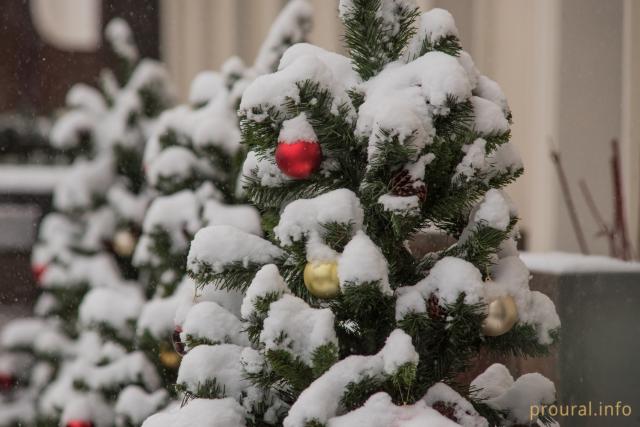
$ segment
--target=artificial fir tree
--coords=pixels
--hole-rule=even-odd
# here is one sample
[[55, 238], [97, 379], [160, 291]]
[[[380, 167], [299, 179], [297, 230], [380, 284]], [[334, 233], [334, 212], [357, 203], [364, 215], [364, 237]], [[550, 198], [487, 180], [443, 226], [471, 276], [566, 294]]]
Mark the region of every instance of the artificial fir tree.
[[[490, 355], [540, 356], [546, 353], [557, 337], [560, 322], [550, 299], [528, 288], [529, 273], [516, 252], [517, 212], [502, 189], [522, 173], [522, 165], [509, 140], [511, 113], [499, 85], [477, 71], [470, 56], [461, 48], [452, 15], [438, 8], [421, 15], [412, 0], [341, 0], [339, 8], [350, 58], [307, 44], [297, 44], [286, 50], [275, 72], [257, 78], [243, 93], [240, 111], [243, 144], [250, 150], [244, 163], [243, 190], [262, 213], [266, 239], [228, 225], [207, 226], [196, 233], [188, 255], [187, 272], [203, 290], [216, 289], [214, 299], [194, 305], [182, 331], [190, 346], [178, 371], [177, 388], [193, 399], [180, 409], [152, 416], [144, 427], [179, 425], [238, 426], [337, 427], [528, 425], [549, 420], [529, 420], [529, 406], [552, 403], [556, 395], [552, 382], [538, 374], [528, 374], [514, 380], [503, 365], [494, 365], [468, 385], [457, 381], [481, 350]], [[410, 248], [413, 237], [428, 227], [454, 238], [454, 245], [419, 256]], [[226, 307], [226, 300], [241, 293], [240, 315]]]
[[113, 408], [120, 389], [129, 384], [137, 384], [149, 390], [158, 389], [161, 385], [154, 368], [142, 352], [128, 353], [134, 346], [133, 325], [144, 300], [142, 289], [134, 280], [138, 274], [131, 265], [134, 243], [149, 197], [144, 185], [141, 162], [144, 144], [158, 113], [172, 103], [173, 95], [165, 70], [158, 62], [139, 58], [131, 31], [125, 21], [116, 18], [105, 28], [106, 37], [119, 65], [112, 70], [105, 70], [101, 76], [101, 91], [82, 84], [72, 87], [67, 96], [68, 111], [63, 114], [53, 127], [52, 144], [73, 152], [77, 159], [54, 191], [54, 213], [48, 215], [42, 223], [33, 256], [34, 272], [43, 291], [36, 306], [36, 318], [18, 321], [3, 331], [3, 346], [11, 348], [23, 342], [21, 350], [30, 352], [41, 367], [43, 380], [29, 382], [31, 417], [12, 421], [21, 425], [48, 425], [105, 426], [113, 425]]

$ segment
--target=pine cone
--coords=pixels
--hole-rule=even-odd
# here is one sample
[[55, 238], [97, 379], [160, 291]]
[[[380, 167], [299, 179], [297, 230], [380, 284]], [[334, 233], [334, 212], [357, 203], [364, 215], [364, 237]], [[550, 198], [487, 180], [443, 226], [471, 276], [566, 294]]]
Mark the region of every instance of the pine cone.
[[428, 316], [432, 319], [444, 319], [446, 312], [439, 304], [438, 298], [432, 293], [427, 300], [427, 312]]
[[406, 169], [403, 169], [393, 177], [391, 181], [391, 194], [398, 196], [404, 197], [416, 195], [421, 202], [426, 202], [427, 192], [426, 184], [420, 180], [414, 180]]

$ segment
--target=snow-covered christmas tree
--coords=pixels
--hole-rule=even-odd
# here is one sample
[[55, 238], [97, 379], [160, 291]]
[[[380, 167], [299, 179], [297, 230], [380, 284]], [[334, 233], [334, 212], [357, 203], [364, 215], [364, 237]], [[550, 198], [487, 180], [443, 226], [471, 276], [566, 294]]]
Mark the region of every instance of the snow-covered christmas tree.
[[[502, 189], [522, 173], [522, 164], [509, 140], [511, 113], [500, 86], [477, 70], [469, 54], [462, 50], [452, 16], [440, 8], [421, 14], [412, 0], [341, 0], [339, 6], [349, 58], [303, 42], [286, 49], [275, 72], [258, 77], [244, 91], [239, 108], [243, 142], [249, 150], [243, 169], [242, 189], [262, 214], [265, 238], [230, 225], [210, 225], [197, 232], [188, 252], [187, 273], [211, 298], [194, 306], [180, 326], [188, 348], [177, 375], [177, 389], [192, 399], [180, 408], [149, 417], [144, 427], [176, 425], [322, 427], [454, 426], [523, 425], [549, 420], [529, 420], [529, 406], [554, 402], [555, 385], [539, 374], [526, 374], [515, 380], [503, 365], [494, 365], [468, 385], [457, 380], [481, 351], [489, 355], [539, 356], [545, 354], [558, 336], [559, 320], [552, 303], [545, 295], [528, 290], [529, 273], [517, 255], [517, 211]], [[449, 235], [456, 243], [418, 257], [411, 240], [427, 229]], [[239, 310], [228, 302], [242, 297]]]
[[101, 91], [81, 83], [75, 86], [67, 94], [67, 110], [58, 120], [52, 130], [51, 141], [59, 148], [73, 152], [76, 158], [68, 173], [54, 191], [54, 212], [43, 220], [33, 258], [33, 268], [42, 290], [33, 318], [17, 320], [2, 331], [2, 348], [29, 353], [36, 363], [25, 386], [24, 399], [12, 398], [6, 412], [20, 402], [24, 409], [20, 417], [0, 418], [1, 425], [42, 425], [113, 426], [113, 406], [121, 388], [129, 384], [137, 384], [150, 391], [159, 389], [161, 384], [153, 365], [142, 352], [129, 353], [135, 345], [134, 324], [144, 300], [144, 292], [135, 280], [138, 272], [130, 264], [149, 196], [143, 177], [141, 163], [145, 141], [159, 113], [173, 103], [174, 96], [166, 71], [160, 63], [147, 59], [140, 60], [131, 30], [123, 19], [113, 19], [105, 29], [106, 38], [119, 63], [113, 70], [105, 70], [101, 76]]

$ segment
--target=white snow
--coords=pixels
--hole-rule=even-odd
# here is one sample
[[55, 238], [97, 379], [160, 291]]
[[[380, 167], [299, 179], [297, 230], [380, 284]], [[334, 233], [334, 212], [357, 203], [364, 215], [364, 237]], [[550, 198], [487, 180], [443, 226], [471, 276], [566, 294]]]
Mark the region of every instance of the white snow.
[[168, 412], [161, 412], [150, 417], [141, 425], [144, 427], [191, 427], [195, 426], [202, 427], [246, 427], [245, 418], [246, 415], [244, 409], [239, 405], [235, 399], [229, 398], [223, 399], [195, 399], [185, 406], [181, 408], [172, 410]]
[[178, 372], [177, 384], [183, 385], [192, 392], [196, 392], [199, 385], [203, 384], [208, 380], [216, 380], [217, 385], [224, 390], [225, 396], [238, 399], [252, 387], [250, 382], [245, 377], [241, 362], [242, 347], [232, 344], [221, 344], [219, 345], [200, 345], [195, 347], [184, 356]]
[[557, 252], [540, 253], [522, 252], [520, 257], [530, 270], [539, 273], [566, 274], [611, 273], [640, 273], [640, 262], [629, 262], [604, 256], [592, 255], [584, 255], [571, 253]]
[[138, 51], [133, 39], [133, 35], [129, 26], [125, 20], [121, 18], [113, 18], [107, 25], [105, 29], [105, 36], [112, 46], [116, 54], [125, 58], [129, 61], [132, 62], [138, 59]]
[[299, 100], [299, 89], [296, 83], [310, 80], [319, 84], [321, 88], [329, 90], [333, 96], [333, 112], [337, 114], [337, 106], [345, 103], [350, 104], [350, 99], [346, 93], [347, 89], [355, 85], [359, 80], [357, 74], [353, 71], [350, 60], [343, 56], [306, 43], [299, 43], [290, 47], [282, 56], [277, 72], [258, 77], [247, 87], [243, 95], [240, 107], [241, 114], [252, 120], [261, 121], [266, 118], [265, 112], [259, 113], [254, 112], [253, 108], [273, 106], [280, 112], [286, 99]]
[[35, 339], [45, 326], [44, 320], [37, 318], [18, 318], [5, 325], [0, 336], [0, 346], [7, 348], [31, 347], [34, 343]]
[[189, 96], [188, 98], [190, 103], [196, 105], [206, 103], [215, 98], [221, 93], [226, 92], [225, 81], [219, 73], [211, 71], [203, 71], [198, 73], [191, 83], [190, 87]]
[[497, 229], [502, 231], [506, 231], [509, 225], [511, 219], [510, 214], [511, 210], [509, 201], [505, 197], [501, 191], [496, 189], [489, 189], [486, 193], [482, 201], [473, 216], [473, 222], [480, 224], [484, 224], [492, 228]]
[[144, 299], [139, 289], [132, 286], [113, 286], [93, 289], [86, 294], [78, 309], [80, 322], [86, 327], [90, 327], [105, 324], [116, 330], [122, 337], [129, 338], [133, 338], [134, 330], [132, 327], [143, 305]]
[[120, 218], [138, 224], [142, 223], [146, 209], [149, 203], [150, 195], [144, 192], [140, 194], [135, 194], [130, 191], [123, 185], [116, 184], [110, 188], [107, 194], [107, 199], [109, 203], [115, 210]]
[[81, 134], [85, 133], [91, 137], [96, 118], [88, 112], [83, 110], [70, 110], [57, 119], [51, 130], [50, 137], [51, 145], [58, 149], [68, 149], [75, 148], [81, 143]]
[[548, 405], [554, 403], [556, 398], [556, 392], [554, 384], [543, 376], [537, 373], [530, 373], [522, 375], [515, 382], [505, 367], [498, 364], [494, 364], [472, 382], [471, 386], [482, 390], [477, 393], [477, 397], [484, 398], [486, 403], [495, 409], [508, 411], [508, 419], [515, 424], [530, 424], [530, 410], [532, 406]]
[[65, 98], [65, 102], [68, 107], [82, 109], [96, 115], [104, 113], [106, 111], [107, 107], [104, 97], [99, 90], [84, 83], [75, 83], [67, 93]]
[[453, 407], [454, 411], [453, 415], [460, 425], [467, 427], [488, 427], [488, 421], [480, 416], [470, 402], [463, 398], [460, 394], [444, 383], [437, 383], [429, 388], [426, 395], [422, 399], [427, 405], [432, 406], [437, 402], [441, 402], [450, 407]]
[[125, 388], [118, 396], [115, 406], [116, 418], [124, 424], [127, 421], [136, 425], [140, 425], [148, 417], [161, 408], [167, 403], [169, 396], [165, 390], [161, 389], [149, 394], [141, 387], [134, 385], [130, 385]]
[[162, 179], [176, 183], [190, 179], [188, 178], [196, 177], [200, 174], [207, 174], [207, 165], [190, 150], [184, 147], [178, 146], [171, 146], [161, 151], [147, 167], [146, 174], [149, 184], [157, 188]]
[[279, 241], [286, 246], [311, 234], [323, 235], [323, 225], [331, 223], [351, 224], [354, 232], [362, 228], [364, 214], [358, 198], [352, 191], [345, 189], [338, 189], [321, 195], [311, 199], [298, 199], [287, 205], [281, 215], [278, 226], [274, 228], [274, 232]]
[[226, 225], [204, 227], [197, 232], [191, 244], [187, 263], [187, 267], [191, 273], [196, 274], [200, 271], [201, 263], [208, 265], [214, 272], [221, 273], [227, 265], [239, 262], [245, 265], [249, 263], [266, 264], [272, 262], [282, 255], [282, 251], [270, 242], [255, 235], [247, 233], [234, 227]]
[[396, 291], [397, 296], [396, 307], [396, 318], [401, 319], [412, 311], [422, 312], [424, 305], [415, 301], [420, 299], [427, 300], [432, 293], [437, 297], [440, 305], [453, 304], [463, 292], [465, 304], [474, 304], [480, 302], [484, 294], [484, 284], [481, 273], [473, 264], [459, 258], [451, 257], [445, 257], [435, 264], [427, 277], [423, 279], [413, 286], [400, 287]]
[[241, 346], [249, 346], [250, 344], [242, 323], [238, 318], [215, 302], [205, 301], [196, 304], [190, 309], [182, 325], [182, 337], [189, 336], [196, 339], [205, 339], [209, 342], [214, 344], [225, 343], [235, 344]]
[[331, 344], [338, 346], [338, 342], [334, 327], [334, 315], [330, 309], [316, 309], [309, 306], [303, 299], [285, 293], [279, 300], [271, 303], [267, 318], [264, 320], [263, 329], [260, 335], [260, 341], [267, 350], [276, 349], [281, 349], [289, 351], [303, 360], [310, 366], [312, 365], [314, 351], [321, 346]]
[[381, 251], [363, 231], [358, 231], [352, 239], [345, 247], [343, 252], [338, 261], [338, 274], [341, 289], [345, 290], [349, 286], [356, 286], [367, 283], [377, 282], [382, 293], [386, 295], [392, 295], [393, 293], [389, 284], [388, 275], [388, 267], [387, 262]]
[[421, 400], [412, 405], [406, 405], [398, 406], [394, 405], [390, 396], [382, 391], [373, 395], [366, 401], [364, 405], [344, 415], [332, 418], [328, 422], [328, 427], [418, 427], [426, 426], [433, 427], [455, 427], [459, 425], [428, 406]]
[[470, 99], [473, 107], [474, 115], [474, 120], [473, 129], [480, 134], [484, 136], [494, 135], [503, 133], [509, 130], [509, 124], [501, 107], [490, 101], [477, 96], [472, 96]]
[[446, 10], [438, 8], [435, 8], [423, 13], [420, 18], [418, 24], [418, 28], [415, 34], [409, 42], [405, 52], [405, 58], [409, 60], [415, 59], [420, 53], [424, 40], [427, 39], [433, 44], [448, 36], [453, 36], [458, 37], [458, 33], [453, 16]]
[[265, 186], [274, 187], [279, 186], [290, 179], [281, 171], [272, 159], [258, 157], [255, 152], [250, 151], [244, 161], [242, 171], [242, 176], [240, 179], [240, 185], [241, 189], [247, 185], [245, 177], [250, 177], [254, 175], [259, 179], [260, 185]]
[[378, 199], [378, 203], [382, 205], [385, 211], [412, 214], [419, 214], [420, 200], [417, 195], [407, 196], [398, 196], [390, 194], [383, 194]]
[[305, 113], [301, 113], [293, 119], [285, 120], [282, 124], [278, 139], [279, 143], [293, 143], [301, 141], [310, 142], [318, 142], [317, 136], [312, 126], [308, 121]]
[[505, 115], [509, 114], [510, 110], [505, 94], [497, 83], [486, 76], [482, 75], [478, 77], [478, 83], [474, 93], [483, 98], [492, 102], [500, 107]]
[[117, 386], [125, 384], [140, 383], [146, 390], [151, 391], [157, 390], [161, 385], [161, 381], [155, 367], [141, 351], [134, 351], [108, 364], [95, 367], [91, 369], [83, 379], [89, 384], [91, 388], [98, 390], [110, 390]]
[[258, 236], [262, 236], [262, 231], [261, 218], [259, 213], [254, 207], [247, 205], [227, 205], [215, 200], [209, 200], [205, 202], [202, 217], [204, 222], [207, 226], [222, 225], [227, 225], [235, 227], [241, 230]]
[[71, 211], [77, 209], [88, 209], [94, 202], [96, 196], [100, 196], [105, 194], [112, 182], [113, 178], [112, 164], [109, 158], [93, 161], [77, 160], [68, 170], [56, 185], [53, 197], [53, 203], [56, 208], [63, 211]]
[[247, 319], [255, 312], [255, 304], [260, 297], [264, 297], [270, 294], [275, 294], [279, 296], [289, 292], [289, 289], [281, 276], [275, 264], [267, 264], [260, 269], [256, 274], [250, 285], [247, 289], [241, 307], [241, 314], [243, 319]]
[[110, 406], [99, 393], [88, 393], [84, 394], [76, 393], [71, 396], [67, 395], [63, 410], [60, 416], [60, 426], [66, 426], [68, 422], [73, 420], [80, 421], [89, 421], [93, 423], [94, 427], [109, 427], [113, 425], [114, 417], [113, 409]]
[[[314, 420], [325, 423], [338, 414], [344, 411], [340, 404], [343, 395], [348, 384], [360, 381], [366, 377], [380, 378], [384, 374], [390, 375], [394, 374], [394, 369], [407, 363], [417, 363], [417, 354], [411, 343], [411, 338], [404, 332], [398, 329], [391, 333], [383, 349], [377, 354], [369, 356], [352, 355], [338, 362], [303, 391], [290, 409], [288, 415], [284, 421], [284, 427], [304, 427], [305, 423]], [[332, 424], [334, 426], [344, 426], [355, 427], [359, 424]], [[360, 424], [364, 427], [370, 424]]]

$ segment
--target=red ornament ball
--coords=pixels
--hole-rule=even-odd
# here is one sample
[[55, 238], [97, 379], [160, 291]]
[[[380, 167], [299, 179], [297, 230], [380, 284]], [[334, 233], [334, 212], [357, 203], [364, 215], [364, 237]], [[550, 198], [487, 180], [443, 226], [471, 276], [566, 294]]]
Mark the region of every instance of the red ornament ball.
[[94, 426], [93, 422], [85, 420], [71, 420], [66, 423], [66, 427], [94, 427]]
[[4, 393], [8, 392], [12, 390], [16, 383], [16, 378], [12, 375], [8, 373], [0, 372], [0, 392]]
[[303, 179], [308, 177], [319, 168], [322, 158], [320, 143], [302, 140], [298, 140], [293, 142], [279, 142], [275, 152], [275, 160], [280, 170], [286, 175], [295, 179]]
[[45, 264], [41, 264], [37, 263], [37, 264], [32, 265], [32, 272], [33, 276], [38, 284], [41, 283], [42, 276], [43, 276], [47, 269], [47, 265]]
[[175, 351], [182, 356], [187, 353], [186, 352], [185, 345], [181, 338], [180, 334], [181, 334], [182, 330], [181, 326], [176, 326], [172, 335], [173, 346]]

